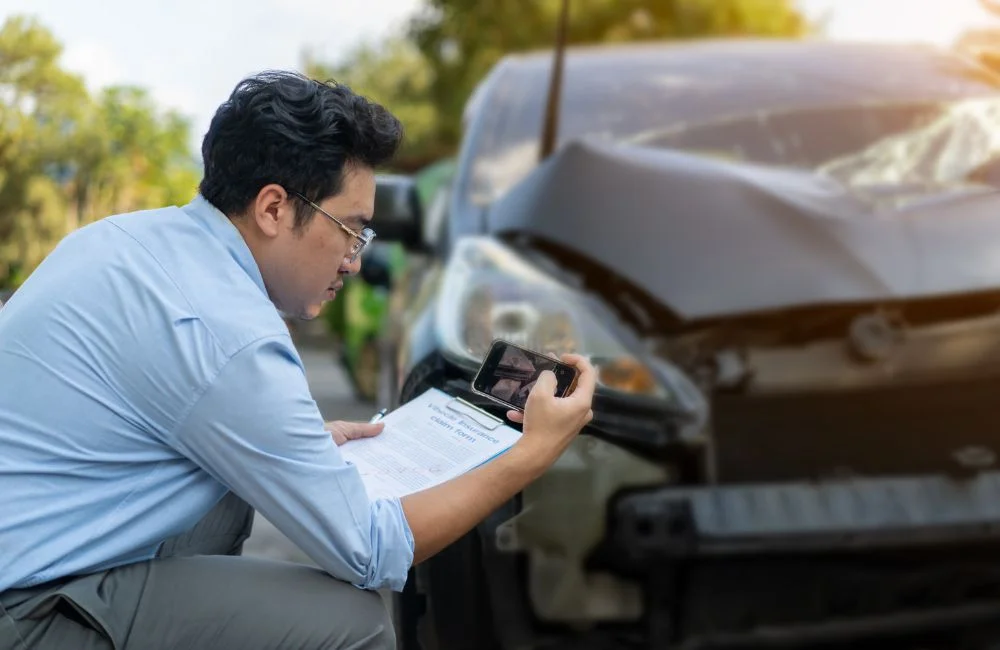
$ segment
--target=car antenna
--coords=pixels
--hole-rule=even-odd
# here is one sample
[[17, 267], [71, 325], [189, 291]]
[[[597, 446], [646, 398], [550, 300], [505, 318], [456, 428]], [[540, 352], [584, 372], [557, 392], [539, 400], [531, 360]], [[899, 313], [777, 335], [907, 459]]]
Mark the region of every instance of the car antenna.
[[568, 26], [569, 0], [561, 0], [561, 5], [552, 68], [545, 112], [539, 161], [545, 161], [554, 150], [558, 132], [558, 125], [561, 102], [561, 94], [563, 82], [563, 72]]

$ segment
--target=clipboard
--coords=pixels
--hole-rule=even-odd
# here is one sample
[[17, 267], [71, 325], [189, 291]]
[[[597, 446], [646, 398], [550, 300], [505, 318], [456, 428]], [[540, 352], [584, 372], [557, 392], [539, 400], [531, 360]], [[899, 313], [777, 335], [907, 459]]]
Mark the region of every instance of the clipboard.
[[380, 435], [352, 440], [337, 448], [344, 461], [354, 466], [370, 499], [400, 497], [438, 484], [467, 472], [504, 454], [520, 439], [522, 433], [507, 425], [504, 420], [465, 400], [437, 388], [430, 388], [406, 404], [385, 415], [381, 420], [386, 426]]
[[471, 418], [475, 420], [477, 424], [492, 432], [505, 423], [502, 419], [489, 413], [460, 397], [452, 396], [450, 401], [446, 404], [446, 408], [457, 413]]

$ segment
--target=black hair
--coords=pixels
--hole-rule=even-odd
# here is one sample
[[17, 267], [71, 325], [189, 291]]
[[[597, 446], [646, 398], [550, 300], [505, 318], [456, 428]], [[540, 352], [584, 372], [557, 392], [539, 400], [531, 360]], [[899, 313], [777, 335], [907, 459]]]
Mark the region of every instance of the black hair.
[[[403, 132], [402, 124], [386, 108], [355, 93], [347, 86], [332, 81], [320, 82], [294, 72], [268, 71], [241, 80], [214, 116], [202, 144], [204, 176], [198, 189], [205, 199], [229, 217], [243, 215], [262, 187], [271, 183], [279, 184], [295, 198], [296, 191], [317, 204], [341, 191], [345, 171], [353, 165], [361, 165], [374, 169], [390, 161], [399, 147]], [[294, 227], [300, 228], [312, 218], [315, 210], [300, 200]]]

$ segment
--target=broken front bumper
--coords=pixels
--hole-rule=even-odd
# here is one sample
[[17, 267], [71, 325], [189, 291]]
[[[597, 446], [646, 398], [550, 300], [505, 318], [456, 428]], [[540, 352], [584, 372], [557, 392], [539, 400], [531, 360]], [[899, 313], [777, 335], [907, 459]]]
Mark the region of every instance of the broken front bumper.
[[805, 552], [907, 546], [971, 539], [1000, 538], [1000, 472], [987, 472], [964, 480], [940, 476], [904, 478], [860, 479], [820, 483], [794, 483], [771, 485], [745, 485], [681, 489], [671, 488], [627, 494], [615, 503], [614, 544], [629, 560], [640, 563], [659, 558], [769, 552]]
[[799, 647], [821, 642], [846, 642], [904, 636], [919, 639], [951, 630], [964, 632], [1000, 620], [1000, 472], [988, 472], [964, 480], [939, 476], [847, 480], [816, 483], [654, 489], [621, 494], [611, 507], [607, 541], [599, 555], [600, 561], [645, 583], [646, 615], [652, 647]]

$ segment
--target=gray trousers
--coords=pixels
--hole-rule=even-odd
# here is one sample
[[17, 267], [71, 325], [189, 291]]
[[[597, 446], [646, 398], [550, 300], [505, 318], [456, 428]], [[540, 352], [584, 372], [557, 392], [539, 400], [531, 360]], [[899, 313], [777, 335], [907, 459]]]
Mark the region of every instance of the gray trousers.
[[389, 614], [379, 594], [359, 589], [308, 566], [241, 557], [243, 541], [250, 535], [254, 512], [247, 504], [230, 492], [194, 529], [165, 543], [156, 559], [20, 590], [11, 590], [0, 594], [0, 650], [141, 650], [388, 649], [395, 648], [395, 636]]

